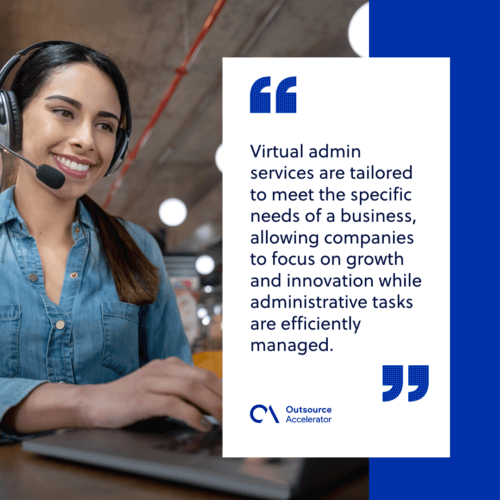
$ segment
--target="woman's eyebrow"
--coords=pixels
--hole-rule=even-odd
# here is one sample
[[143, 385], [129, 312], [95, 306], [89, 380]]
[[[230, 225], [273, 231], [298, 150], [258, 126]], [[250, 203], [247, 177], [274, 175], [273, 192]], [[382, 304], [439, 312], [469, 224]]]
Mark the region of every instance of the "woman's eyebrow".
[[[69, 103], [70, 104], [76, 108], [80, 110], [82, 109], [82, 104], [78, 101], [69, 97], [60, 95], [54, 95], [47, 97], [45, 100], [59, 99]], [[119, 119], [115, 114], [105, 111], [98, 111], [97, 116], [113, 118], [117, 120], [119, 123]]]
[[119, 120], [117, 116], [112, 113], [105, 111], [99, 111], [97, 115], [97, 116], [113, 118], [117, 120], [119, 123]]
[[81, 110], [82, 106], [83, 105], [79, 102], [71, 98], [65, 96], [59, 95], [54, 95], [47, 97], [45, 100], [57, 99], [65, 101], [72, 105], [78, 109]]

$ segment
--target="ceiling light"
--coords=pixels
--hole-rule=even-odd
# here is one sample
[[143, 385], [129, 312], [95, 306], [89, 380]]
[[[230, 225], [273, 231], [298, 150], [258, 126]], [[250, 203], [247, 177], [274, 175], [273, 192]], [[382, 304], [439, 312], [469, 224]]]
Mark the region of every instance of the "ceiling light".
[[177, 226], [183, 223], [187, 215], [187, 209], [185, 205], [181, 200], [174, 198], [170, 198], [161, 203], [159, 210], [159, 216], [163, 223], [169, 226]]
[[203, 307], [202, 307], [197, 310], [197, 317], [200, 319], [204, 318], [208, 313], [208, 311]]
[[213, 289], [212, 286], [208, 285], [204, 287], [204, 292], [208, 294], [209, 293], [211, 293]]
[[211, 273], [214, 269], [215, 268], [215, 264], [214, 259], [210, 256], [206, 255], [202, 255], [196, 260], [195, 265], [196, 269], [199, 273], [203, 275], [207, 275]]
[[349, 43], [356, 54], [361, 57], [369, 57], [369, 2], [367, 2], [358, 9], [353, 16], [350, 22], [348, 33]]
[[226, 157], [225, 159], [223, 145], [222, 143], [218, 148], [215, 155], [215, 161], [218, 168], [222, 173], [223, 171], [224, 164], [226, 161]]

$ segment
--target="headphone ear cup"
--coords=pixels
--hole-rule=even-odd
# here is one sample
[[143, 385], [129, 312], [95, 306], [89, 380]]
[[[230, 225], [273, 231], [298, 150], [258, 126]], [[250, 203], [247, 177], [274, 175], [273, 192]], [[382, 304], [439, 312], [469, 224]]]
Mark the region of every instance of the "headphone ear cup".
[[10, 132], [10, 137], [11, 143], [10, 148], [15, 151], [19, 151], [21, 149], [22, 139], [22, 116], [17, 102], [17, 98], [13, 91], [7, 90], [5, 93], [8, 103], [9, 110], [8, 111], [12, 120], [12, 126]]
[[105, 176], [109, 175], [118, 169], [123, 160], [123, 157], [128, 147], [128, 139], [126, 131], [122, 128], [118, 128], [117, 133], [115, 147], [114, 155], [109, 168], [105, 175]]

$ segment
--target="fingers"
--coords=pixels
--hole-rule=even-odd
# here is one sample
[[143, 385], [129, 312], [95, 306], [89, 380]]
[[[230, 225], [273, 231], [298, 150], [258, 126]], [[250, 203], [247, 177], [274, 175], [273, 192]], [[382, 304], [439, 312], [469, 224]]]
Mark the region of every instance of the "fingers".
[[[133, 394], [133, 398], [127, 397], [128, 403], [133, 405], [132, 413], [137, 417], [144, 414], [151, 416], [163, 417], [168, 416], [185, 422], [196, 429], [202, 431], [210, 431], [211, 425], [202, 414], [209, 414], [222, 423], [222, 382], [215, 374], [207, 370], [194, 367], [175, 357], [171, 357], [167, 359], [155, 359], [135, 372], [114, 383], [125, 384], [121, 392]], [[135, 398], [135, 403], [130, 403]]]
[[[204, 412], [213, 416], [222, 423], [222, 398], [217, 394], [211, 390], [207, 390], [206, 386], [202, 380], [192, 378], [170, 377], [148, 377], [146, 380], [145, 392], [166, 396], [174, 396], [196, 410], [196, 414], [190, 411], [188, 418], [192, 418], [196, 417]], [[185, 405], [181, 405], [181, 408], [185, 409]], [[182, 420], [186, 421], [184, 417]]]
[[148, 365], [151, 369], [152, 375], [159, 376], [182, 378], [187, 378], [197, 380], [203, 384], [220, 398], [222, 398], [222, 381], [211, 371], [200, 368], [194, 367], [175, 357], [171, 357], [164, 360], [159, 359], [151, 361]]
[[150, 393], [145, 400], [146, 404], [152, 411], [154, 415], [160, 417], [168, 416], [184, 422], [188, 425], [200, 431], [207, 432], [213, 427], [208, 420], [204, 417], [202, 413], [191, 404], [174, 395], [167, 395], [154, 393]]

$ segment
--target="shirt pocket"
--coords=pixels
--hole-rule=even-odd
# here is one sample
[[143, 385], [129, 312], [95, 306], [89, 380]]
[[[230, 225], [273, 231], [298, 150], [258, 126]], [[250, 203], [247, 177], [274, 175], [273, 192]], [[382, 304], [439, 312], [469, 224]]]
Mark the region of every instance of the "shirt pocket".
[[14, 305], [0, 305], [0, 377], [13, 377], [20, 372], [19, 347], [20, 322], [21, 316], [21, 309], [19, 304]]
[[103, 329], [103, 342], [102, 365], [112, 370], [119, 375], [122, 376], [129, 374], [139, 368], [139, 343], [138, 339], [139, 315], [140, 306], [122, 302], [107, 302], [101, 304]]

